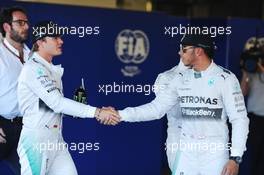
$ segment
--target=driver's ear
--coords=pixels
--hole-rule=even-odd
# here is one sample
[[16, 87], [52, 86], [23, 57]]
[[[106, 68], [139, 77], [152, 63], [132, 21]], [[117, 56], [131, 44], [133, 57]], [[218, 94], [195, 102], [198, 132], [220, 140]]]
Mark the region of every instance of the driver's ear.
[[195, 52], [196, 56], [202, 56], [200, 55], [204, 54], [204, 50], [202, 48], [198, 47], [196, 49], [195, 47]]

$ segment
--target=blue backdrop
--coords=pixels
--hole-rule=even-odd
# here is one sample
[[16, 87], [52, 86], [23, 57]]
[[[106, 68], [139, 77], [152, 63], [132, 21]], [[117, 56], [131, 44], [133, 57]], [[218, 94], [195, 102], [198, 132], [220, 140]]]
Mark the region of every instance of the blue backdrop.
[[[65, 96], [71, 99], [75, 90], [80, 84], [81, 78], [85, 78], [85, 86], [88, 93], [88, 104], [95, 106], [113, 106], [118, 109], [122, 109], [128, 106], [135, 106], [146, 103], [154, 98], [154, 93], [145, 92], [131, 92], [105, 93], [100, 87], [117, 84], [122, 85], [126, 84], [147, 87], [153, 84], [158, 74], [176, 65], [179, 60], [178, 52], [181, 35], [176, 35], [172, 37], [165, 35], [165, 26], [175, 26], [192, 24], [198, 26], [220, 26], [224, 27], [231, 26], [232, 33], [228, 35], [220, 35], [215, 38], [218, 49], [215, 58], [215, 62], [230, 69], [237, 74], [241, 73], [238, 68], [239, 57], [245, 42], [250, 36], [254, 36], [256, 26], [262, 24], [259, 20], [231, 19], [191, 19], [174, 17], [159, 13], [150, 13], [72, 6], [11, 2], [1, 0], [0, 7], [4, 6], [17, 5], [23, 6], [28, 12], [29, 18], [32, 24], [42, 20], [52, 19], [61, 25], [69, 27], [91, 26], [91, 34], [81, 37], [77, 34], [64, 35], [63, 55], [54, 58], [54, 64], [62, 64], [65, 69], [63, 80]], [[165, 151], [165, 146], [167, 122], [166, 118], [154, 121], [137, 123], [122, 123], [115, 127], [99, 125], [94, 119], [74, 119], [70, 117], [65, 117], [63, 134], [66, 142], [73, 143], [93, 143], [90, 151], [86, 150], [70, 151], [80, 175], [125, 175], [159, 175], [167, 167]], [[7, 175], [11, 173], [0, 163], [0, 175]], [[121, 43], [124, 48], [122, 54], [117, 54], [117, 50], [121, 48], [118, 42], [126, 39]], [[136, 54], [137, 41], [139, 50], [143, 51], [144, 55]], [[99, 150], [95, 150], [95, 143], [99, 143]], [[245, 170], [243, 174], [247, 174], [247, 166], [242, 166]], [[126, 58], [130, 63], [123, 63]], [[29, 40], [28, 45], [32, 46]], [[142, 63], [135, 63], [136, 60]]]

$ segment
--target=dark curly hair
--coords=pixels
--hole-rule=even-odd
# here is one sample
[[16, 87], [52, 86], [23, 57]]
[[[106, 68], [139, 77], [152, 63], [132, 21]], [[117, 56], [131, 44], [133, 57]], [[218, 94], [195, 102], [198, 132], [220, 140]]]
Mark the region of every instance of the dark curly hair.
[[11, 23], [13, 19], [13, 12], [14, 12], [18, 11], [23, 13], [26, 14], [27, 14], [25, 10], [21, 7], [15, 6], [14, 7], [6, 8], [2, 8], [0, 11], [0, 31], [2, 34], [4, 38], [6, 34], [6, 33], [3, 27], [4, 22], [5, 23], [9, 23], [11, 26]]

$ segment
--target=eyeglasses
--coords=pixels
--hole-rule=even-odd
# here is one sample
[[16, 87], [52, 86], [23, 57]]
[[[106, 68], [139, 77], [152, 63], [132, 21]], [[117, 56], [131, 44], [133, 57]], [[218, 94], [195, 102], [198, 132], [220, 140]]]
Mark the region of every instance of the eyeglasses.
[[189, 46], [191, 47], [185, 46], [180, 45], [180, 51], [182, 51], [182, 53], [186, 53], [188, 51], [186, 50], [192, 49], [197, 47], [194, 46]]
[[24, 26], [27, 24], [29, 25], [29, 22], [26, 20], [15, 20], [11, 22], [13, 23], [17, 23], [18, 25], [23, 27]]

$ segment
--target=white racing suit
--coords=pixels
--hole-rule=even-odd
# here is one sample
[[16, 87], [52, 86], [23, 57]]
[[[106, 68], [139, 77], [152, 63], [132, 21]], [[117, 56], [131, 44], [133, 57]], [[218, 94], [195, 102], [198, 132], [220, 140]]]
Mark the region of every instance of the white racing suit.
[[173, 175], [220, 175], [223, 168], [227, 162], [229, 157], [228, 150], [228, 136], [227, 117], [232, 125], [232, 139], [231, 156], [242, 156], [246, 148], [246, 144], [249, 120], [248, 119], [243, 96], [241, 92], [240, 85], [237, 79], [233, 73], [218, 66], [212, 62], [210, 66], [199, 74], [192, 69], [181, 72], [172, 80], [170, 84], [165, 90], [160, 92], [152, 102], [135, 108], [127, 108], [119, 112], [124, 121], [139, 121], [146, 120], [153, 116], [162, 116], [179, 102], [182, 114], [180, 138], [174, 161], [172, 167]]
[[19, 77], [18, 90], [18, 96], [19, 106], [23, 114], [23, 126], [17, 150], [20, 159], [21, 169], [21, 174], [26, 175], [77, 175], [77, 171], [75, 166], [66, 146], [61, 133], [62, 127], [62, 113], [83, 118], [89, 117], [93, 117], [96, 109], [97, 108], [82, 104], [66, 98], [64, 98], [62, 91], [62, 83], [61, 78], [63, 74], [63, 69], [59, 66], [55, 66], [49, 63], [38, 55], [37, 53], [34, 53], [30, 60], [25, 64]]
[[[166, 114], [168, 122], [167, 136], [166, 145], [166, 150], [168, 162], [170, 169], [173, 170], [173, 163], [175, 159], [177, 150], [177, 146], [180, 140], [181, 124], [181, 113], [180, 108], [178, 103], [170, 109]], [[184, 70], [188, 68], [182, 64], [181, 60], [178, 65], [169, 70], [159, 74], [155, 82], [154, 87], [158, 87], [156, 88], [155, 89], [155, 93], [157, 97], [161, 91], [167, 88], [173, 78], [179, 74], [179, 72]]]

